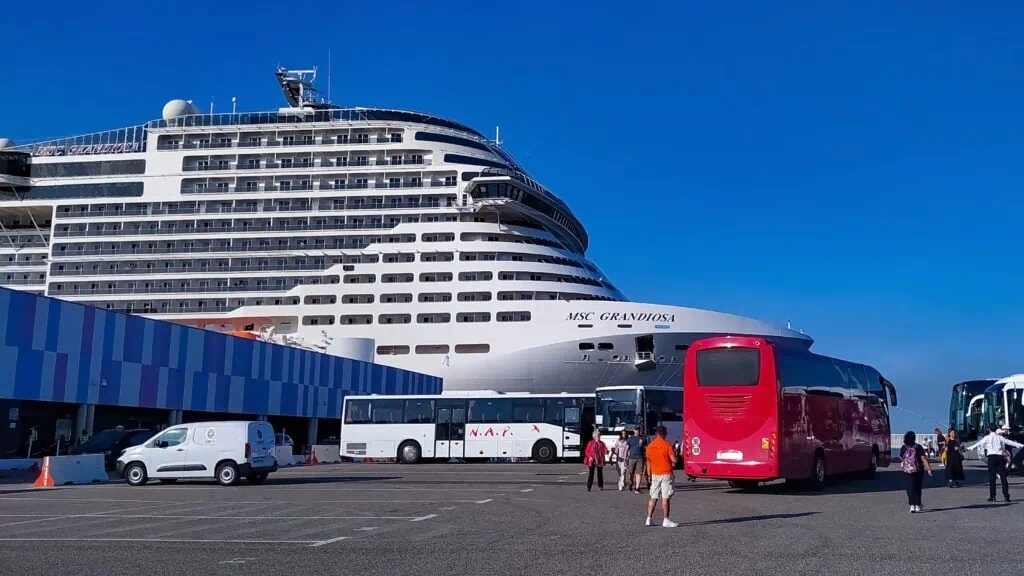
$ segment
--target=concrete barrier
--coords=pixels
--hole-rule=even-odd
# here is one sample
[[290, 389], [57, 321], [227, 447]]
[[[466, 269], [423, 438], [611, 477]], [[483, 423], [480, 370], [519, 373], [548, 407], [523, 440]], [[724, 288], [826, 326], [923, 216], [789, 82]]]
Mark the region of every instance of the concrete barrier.
[[83, 455], [48, 457], [43, 458], [42, 469], [39, 476], [33, 486], [41, 487], [70, 484], [84, 484], [107, 481], [109, 477], [105, 469], [103, 454]]
[[341, 461], [339, 445], [314, 445], [311, 449], [310, 459], [306, 461], [309, 464], [341, 463]]
[[275, 456], [278, 466], [281, 467], [293, 466], [295, 464], [292, 452], [292, 446], [277, 446], [275, 449]]

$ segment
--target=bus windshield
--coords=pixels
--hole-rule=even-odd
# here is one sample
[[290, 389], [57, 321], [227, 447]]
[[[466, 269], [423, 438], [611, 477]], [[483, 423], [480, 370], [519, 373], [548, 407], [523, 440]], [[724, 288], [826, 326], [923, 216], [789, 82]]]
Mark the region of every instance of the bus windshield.
[[984, 420], [986, 427], [991, 424], [994, 424], [998, 427], [1003, 427], [1006, 423], [1002, 389], [994, 391], [991, 389], [985, 392], [984, 409]]
[[982, 413], [982, 404], [981, 400], [972, 402], [977, 397], [984, 394], [986, 388], [993, 384], [994, 380], [963, 381], [952, 387], [949, 412], [949, 427], [960, 434], [962, 440], [970, 440], [976, 438], [981, 425]]
[[604, 390], [597, 392], [597, 415], [600, 422], [600, 427], [606, 429], [633, 427], [639, 423], [638, 397], [638, 390], [634, 389], [624, 390]]

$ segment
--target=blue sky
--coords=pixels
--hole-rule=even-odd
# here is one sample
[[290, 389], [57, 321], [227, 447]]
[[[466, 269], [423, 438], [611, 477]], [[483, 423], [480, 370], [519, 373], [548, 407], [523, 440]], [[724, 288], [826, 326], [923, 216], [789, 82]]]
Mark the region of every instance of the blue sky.
[[[7, 67], [0, 99], [0, 134], [22, 140], [103, 130], [153, 120], [168, 98], [192, 98], [201, 109], [229, 110], [231, 96], [239, 97], [239, 110], [269, 110], [282, 105], [272, 74], [276, 65], [326, 68], [328, 49], [333, 53], [333, 96], [336, 104], [410, 108], [451, 117], [491, 134], [498, 123], [506, 145], [537, 178], [565, 199], [590, 231], [590, 255], [631, 299], [723, 310], [799, 327], [816, 338], [816, 351], [873, 364], [898, 385], [905, 408], [945, 423], [950, 385], [955, 381], [1024, 371], [1019, 337], [1024, 319], [1024, 235], [1020, 228], [1024, 117], [1024, 5], [1012, 3], [763, 3], [620, 3], [582, 2], [319, 4], [316, 12], [275, 1], [177, 5], [173, 8], [145, 2], [7, 2], [0, 25]], [[935, 424], [896, 411], [894, 428], [931, 429]]]

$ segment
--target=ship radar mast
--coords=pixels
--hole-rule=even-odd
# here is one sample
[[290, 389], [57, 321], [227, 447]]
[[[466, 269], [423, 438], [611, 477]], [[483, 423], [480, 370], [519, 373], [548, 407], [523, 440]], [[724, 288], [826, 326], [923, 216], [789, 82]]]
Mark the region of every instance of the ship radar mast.
[[275, 75], [285, 98], [291, 108], [330, 109], [335, 107], [314, 86], [317, 74], [317, 67], [301, 70], [290, 70], [279, 66]]

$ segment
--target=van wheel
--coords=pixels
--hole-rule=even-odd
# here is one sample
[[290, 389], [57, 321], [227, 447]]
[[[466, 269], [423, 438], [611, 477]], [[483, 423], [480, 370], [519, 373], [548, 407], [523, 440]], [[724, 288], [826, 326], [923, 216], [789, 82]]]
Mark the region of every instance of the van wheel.
[[160, 484], [166, 484], [168, 485], [177, 483], [177, 479], [159, 479]]
[[256, 474], [251, 474], [247, 477], [248, 483], [255, 485], [259, 485], [264, 483], [268, 477], [268, 473], [258, 473]]
[[398, 452], [399, 461], [404, 464], [414, 464], [420, 461], [421, 455], [421, 450], [419, 444], [414, 441], [406, 441], [400, 445]]
[[823, 456], [820, 452], [815, 454], [813, 462], [811, 474], [808, 485], [813, 490], [819, 491], [824, 488], [826, 475], [825, 461]]
[[136, 462], [129, 465], [125, 471], [124, 476], [127, 483], [132, 486], [144, 486], [148, 480], [147, 473], [144, 465], [140, 463]]
[[219, 465], [216, 470], [216, 478], [219, 484], [223, 486], [230, 486], [236, 483], [238, 479], [238, 467], [232, 462], [226, 462]]
[[556, 458], [556, 449], [552, 442], [548, 440], [541, 440], [534, 445], [532, 452], [532, 459], [538, 463], [547, 464], [553, 463]]

